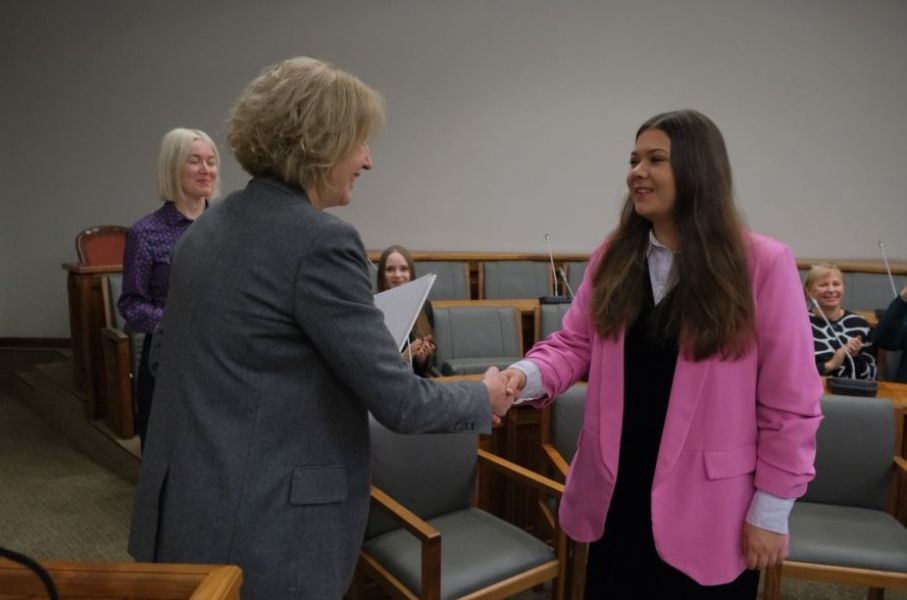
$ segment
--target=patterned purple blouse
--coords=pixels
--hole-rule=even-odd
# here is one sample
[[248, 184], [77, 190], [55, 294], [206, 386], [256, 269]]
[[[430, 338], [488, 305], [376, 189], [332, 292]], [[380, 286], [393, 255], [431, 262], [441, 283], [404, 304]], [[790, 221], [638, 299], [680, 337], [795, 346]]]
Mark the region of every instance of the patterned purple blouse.
[[132, 331], [145, 333], [152, 332], [162, 319], [168, 291], [171, 251], [179, 238], [193, 222], [177, 210], [173, 202], [166, 201], [161, 208], [139, 220], [128, 230], [123, 262], [123, 279], [122, 292], [117, 304], [118, 309]]

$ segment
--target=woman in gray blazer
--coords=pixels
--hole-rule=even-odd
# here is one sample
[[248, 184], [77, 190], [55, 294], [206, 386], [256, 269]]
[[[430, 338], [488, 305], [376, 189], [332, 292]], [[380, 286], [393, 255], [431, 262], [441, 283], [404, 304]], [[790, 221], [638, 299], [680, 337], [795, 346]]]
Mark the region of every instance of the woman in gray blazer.
[[354, 180], [373, 165], [367, 142], [383, 124], [383, 107], [380, 95], [353, 76], [315, 59], [296, 57], [265, 69], [242, 93], [233, 108], [228, 142], [239, 163], [253, 176], [250, 183], [201, 215], [173, 250], [167, 311], [158, 334], [161, 343], [157, 382], [133, 516], [129, 550], [138, 561], [239, 564], [244, 571], [243, 599], [341, 599], [353, 572], [367, 517], [369, 498], [368, 412], [396, 432], [489, 431], [494, 417], [503, 415], [512, 402], [496, 369], [489, 370], [482, 381], [444, 385], [417, 377], [400, 359], [393, 340], [372, 300], [367, 258], [356, 229], [321, 209], [350, 203]]

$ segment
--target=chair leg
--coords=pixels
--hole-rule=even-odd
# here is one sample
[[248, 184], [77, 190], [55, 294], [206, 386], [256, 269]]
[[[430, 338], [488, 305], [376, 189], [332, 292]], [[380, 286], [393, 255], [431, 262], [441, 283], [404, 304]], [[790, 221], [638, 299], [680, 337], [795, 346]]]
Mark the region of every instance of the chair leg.
[[569, 548], [566, 535], [558, 528], [555, 532], [554, 541], [556, 548], [556, 554], [559, 558], [559, 570], [558, 575], [552, 585], [552, 596], [553, 600], [565, 600], [568, 568], [569, 552]]
[[884, 588], [870, 588], [868, 592], [868, 597], [867, 595], [868, 600], [884, 600], [884, 592], [885, 592]]
[[573, 553], [569, 570], [568, 581], [568, 596], [571, 600], [584, 598], [585, 592], [586, 563], [588, 556], [588, 543], [571, 542]]
[[778, 564], [773, 567], [768, 568], [764, 570], [764, 577], [765, 575], [763, 594], [763, 600], [780, 600], [780, 593], [782, 573], [782, 565]]

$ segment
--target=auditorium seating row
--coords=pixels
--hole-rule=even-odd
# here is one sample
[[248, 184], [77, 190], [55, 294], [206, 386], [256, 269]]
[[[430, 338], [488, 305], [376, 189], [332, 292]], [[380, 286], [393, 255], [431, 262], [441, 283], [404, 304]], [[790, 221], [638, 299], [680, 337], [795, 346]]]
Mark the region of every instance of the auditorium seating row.
[[[553, 261], [558, 274], [556, 291], [551, 266], [551, 258], [546, 254], [512, 253], [442, 252], [429, 251], [425, 252], [412, 252], [417, 276], [433, 273], [438, 277], [429, 296], [430, 300], [498, 299], [525, 299], [567, 294], [560, 272], [562, 268], [569, 288], [576, 292], [584, 275], [589, 259], [588, 254], [554, 254]], [[797, 259], [797, 265], [803, 280], [812, 265], [828, 262], [834, 263], [842, 270], [846, 291], [845, 303], [848, 309], [869, 313], [887, 307], [900, 289], [907, 285], [907, 262], [895, 261], [890, 264], [893, 275], [894, 289], [882, 261], [815, 259]], [[374, 264], [380, 256], [380, 251], [368, 251], [369, 258]], [[372, 269], [373, 284], [378, 273]]]
[[[548, 255], [433, 252], [415, 252], [417, 274], [433, 272], [439, 277], [430, 295], [435, 309], [437, 353], [436, 373], [446, 375], [477, 373], [492, 365], [503, 367], [517, 359], [535, 340], [544, 338], [560, 326], [560, 320], [569, 304], [539, 304], [538, 298], [551, 296], [555, 292], [550, 261]], [[80, 379], [80, 364], [76, 365], [77, 377], [90, 393], [89, 415], [97, 418], [105, 415], [112, 428], [123, 437], [131, 436], [130, 416], [135, 366], [141, 342], [140, 336], [125, 336], [123, 324], [115, 306], [120, 284], [118, 264], [107, 267], [82, 267], [103, 295], [100, 319], [86, 319], [73, 308], [71, 288], [71, 322], [73, 326], [74, 356], [78, 364], [92, 362], [94, 369], [85, 368]], [[893, 296], [890, 282], [881, 263], [838, 261], [847, 279], [847, 307], [858, 309], [872, 322], [875, 318], [871, 308], [884, 308]], [[554, 256], [555, 267], [564, 273], [571, 289], [577, 289], [587, 265], [586, 256], [558, 254]], [[907, 266], [899, 263], [893, 266], [896, 287], [907, 284]], [[75, 324], [80, 320], [87, 324], [89, 340], [80, 340], [85, 334]], [[804, 277], [809, 265], [818, 261], [797, 261]], [[880, 363], [898, 361], [894, 354], [884, 356]], [[563, 295], [565, 286], [561, 283], [556, 291]]]
[[[540, 304], [536, 301], [512, 303], [503, 299], [492, 304], [473, 305], [470, 300], [463, 304], [438, 301], [434, 304], [434, 338], [437, 345], [435, 375], [464, 375], [482, 373], [491, 365], [502, 369], [521, 358], [528, 345], [560, 328], [561, 320], [570, 304]], [[122, 274], [116, 273], [101, 277], [101, 290], [104, 308], [104, 317], [101, 338], [103, 373], [103, 390], [106, 401], [104, 417], [109, 427], [123, 439], [134, 436], [133, 421], [134, 417], [135, 379], [143, 336], [139, 334], [128, 334], [122, 318], [116, 309], [116, 301], [122, 288]]]

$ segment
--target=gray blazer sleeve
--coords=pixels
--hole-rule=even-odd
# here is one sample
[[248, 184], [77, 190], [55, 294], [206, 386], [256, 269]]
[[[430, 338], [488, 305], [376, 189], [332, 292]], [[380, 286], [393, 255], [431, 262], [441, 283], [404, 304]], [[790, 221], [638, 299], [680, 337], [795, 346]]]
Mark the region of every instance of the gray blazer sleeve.
[[420, 378], [401, 361], [392, 337], [384, 324], [383, 315], [375, 306], [371, 292], [366, 255], [359, 236], [351, 226], [339, 220], [332, 219], [319, 228], [296, 274], [294, 308], [296, 318], [325, 361], [328, 369], [348, 386], [353, 393], [382, 424], [395, 431], [412, 433], [445, 430], [491, 432], [491, 413], [486, 388], [479, 382], [444, 384]]

